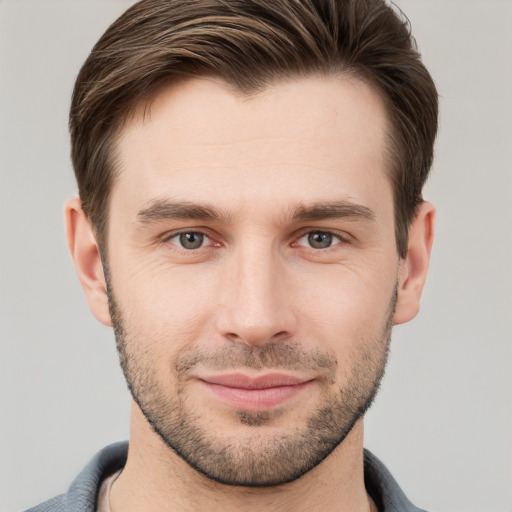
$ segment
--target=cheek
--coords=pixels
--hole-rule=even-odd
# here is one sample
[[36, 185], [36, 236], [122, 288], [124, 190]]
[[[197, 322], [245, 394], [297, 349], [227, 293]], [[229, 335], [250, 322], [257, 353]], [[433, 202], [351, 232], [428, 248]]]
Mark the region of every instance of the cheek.
[[[114, 292], [130, 338], [152, 353], [153, 358], [170, 358], [202, 341], [210, 345], [223, 342], [216, 332], [216, 318], [223, 308], [237, 307], [230, 294], [225, 293], [226, 277], [231, 271], [228, 265], [220, 261], [194, 265], [172, 265], [163, 258], [145, 258], [112, 253], [111, 276]], [[330, 351], [343, 359], [360, 340], [374, 340], [381, 330], [388, 312], [396, 277], [396, 263], [379, 253], [341, 263], [333, 264], [296, 264], [282, 260], [279, 269], [280, 280], [279, 300], [297, 316], [297, 331], [293, 334], [298, 343]]]
[[392, 307], [397, 271], [396, 266], [391, 263], [386, 267], [371, 271], [361, 268], [331, 268], [325, 272], [316, 274], [313, 279], [303, 279], [300, 285], [295, 289], [294, 294], [302, 297], [299, 307], [300, 312], [300, 322], [306, 339], [317, 339], [319, 343], [337, 353], [339, 357], [346, 357], [359, 343], [377, 341], [385, 327]]
[[201, 338], [208, 325], [212, 310], [216, 308], [215, 295], [215, 287], [211, 277], [193, 266], [173, 268], [162, 264], [144, 264], [124, 265], [118, 261], [112, 276], [112, 285], [118, 307], [122, 315], [124, 325], [130, 340], [134, 339], [138, 345], [150, 351], [153, 359], [164, 356], [170, 357], [188, 347]]

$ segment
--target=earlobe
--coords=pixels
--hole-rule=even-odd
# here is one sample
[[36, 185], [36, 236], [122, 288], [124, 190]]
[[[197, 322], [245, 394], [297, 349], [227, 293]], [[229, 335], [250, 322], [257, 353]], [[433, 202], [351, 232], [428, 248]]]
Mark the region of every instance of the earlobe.
[[106, 284], [99, 250], [94, 231], [81, 206], [80, 198], [73, 198], [66, 202], [64, 211], [66, 226], [66, 232], [68, 248], [74, 263], [77, 274], [85, 294], [90, 309], [97, 320], [108, 326], [112, 325], [106, 290]]
[[409, 229], [408, 251], [406, 257], [401, 262], [401, 267], [399, 275], [397, 294], [397, 301], [393, 321], [395, 325], [407, 322], [414, 318], [419, 312], [419, 305], [422, 292], [426, 280], [430, 259], [430, 255], [434, 236], [435, 214], [435, 208], [431, 203], [423, 202], [420, 206], [416, 216]]

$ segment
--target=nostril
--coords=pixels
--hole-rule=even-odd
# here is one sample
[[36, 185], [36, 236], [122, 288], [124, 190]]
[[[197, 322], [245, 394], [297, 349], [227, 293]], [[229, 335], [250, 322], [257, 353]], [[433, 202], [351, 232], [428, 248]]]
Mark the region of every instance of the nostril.
[[279, 341], [288, 338], [290, 335], [290, 333], [286, 331], [280, 331], [272, 336], [271, 339], [274, 341]]
[[225, 336], [229, 341], [234, 342], [239, 342], [243, 341], [242, 337], [236, 334], [237, 333], [227, 332], [229, 333], [225, 333]]
[[279, 331], [272, 335], [270, 335], [262, 330], [251, 330], [244, 332], [237, 333], [235, 332], [229, 332], [223, 333], [226, 339], [233, 343], [241, 343], [256, 346], [261, 346], [270, 343], [282, 342], [291, 337], [291, 333], [286, 330]]

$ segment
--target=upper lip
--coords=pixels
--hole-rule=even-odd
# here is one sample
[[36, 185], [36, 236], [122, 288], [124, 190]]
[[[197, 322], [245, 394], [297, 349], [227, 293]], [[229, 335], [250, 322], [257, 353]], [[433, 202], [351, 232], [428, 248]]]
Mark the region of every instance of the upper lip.
[[269, 373], [257, 376], [250, 376], [240, 373], [225, 374], [203, 377], [199, 379], [207, 383], [220, 385], [228, 387], [243, 389], [264, 389], [283, 386], [291, 386], [305, 383], [313, 379], [303, 378], [295, 376], [278, 373]]

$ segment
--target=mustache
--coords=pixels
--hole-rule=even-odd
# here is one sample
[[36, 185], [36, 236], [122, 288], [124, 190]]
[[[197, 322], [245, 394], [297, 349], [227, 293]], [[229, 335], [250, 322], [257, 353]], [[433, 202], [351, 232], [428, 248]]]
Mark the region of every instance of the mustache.
[[181, 354], [176, 361], [175, 368], [178, 377], [185, 377], [194, 367], [204, 366], [211, 370], [220, 371], [238, 369], [242, 367], [256, 370], [271, 369], [282, 369], [292, 371], [308, 371], [322, 376], [330, 381], [334, 381], [337, 368], [337, 360], [333, 355], [319, 350], [305, 350], [298, 345], [280, 342], [270, 342], [261, 346], [257, 346], [237, 344], [219, 349], [195, 350], [190, 353]]

